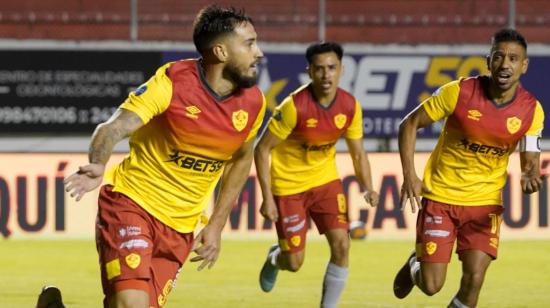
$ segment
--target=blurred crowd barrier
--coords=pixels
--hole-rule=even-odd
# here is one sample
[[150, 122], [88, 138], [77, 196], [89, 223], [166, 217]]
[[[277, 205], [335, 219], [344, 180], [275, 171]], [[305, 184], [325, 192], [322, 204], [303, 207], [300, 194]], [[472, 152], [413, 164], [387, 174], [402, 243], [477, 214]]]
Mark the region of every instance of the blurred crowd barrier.
[[[163, 63], [197, 56], [190, 45], [173, 45], [157, 50], [148, 45], [119, 45], [115, 48], [112, 44], [96, 45], [67, 45], [50, 49], [40, 45], [19, 44], [0, 49], [0, 136], [17, 134], [22, 136], [67, 134], [89, 136], [97, 124], [104, 122], [135, 88], [148, 80]], [[389, 140], [396, 137], [399, 124], [402, 118], [442, 85], [458, 78], [487, 73], [485, 56], [490, 46], [474, 45], [458, 47], [450, 45], [431, 46], [423, 45], [413, 47], [397, 46], [379, 46], [350, 44], [344, 46], [346, 54], [342, 60], [344, 68], [340, 82], [340, 86], [354, 95], [362, 105], [364, 134], [366, 138]], [[303, 54], [307, 44], [270, 44], [263, 46], [265, 55], [260, 66], [258, 85], [265, 94], [269, 112], [290, 93], [310, 80], [305, 71], [307, 64]], [[522, 85], [537, 97], [543, 104], [550, 101], [550, 94], [544, 82], [546, 73], [550, 70], [550, 46], [536, 46], [530, 50], [530, 64], [528, 73], [522, 77]], [[444, 123], [439, 122], [420, 132], [420, 138], [437, 138]], [[389, 144], [376, 150], [382, 151], [396, 150]], [[546, 127], [550, 127], [550, 117], [546, 117]], [[543, 148], [550, 149], [547, 144], [543, 141]], [[13, 151], [5, 148], [0, 151]]]
[[[218, 4], [244, 8], [253, 18], [261, 40], [272, 42], [311, 42], [319, 39], [319, 19], [324, 20], [326, 39], [347, 42], [385, 44], [417, 44], [421, 43], [444, 44], [487, 43], [492, 33], [509, 24], [510, 10], [513, 10], [514, 23], [526, 36], [530, 42], [548, 43], [547, 28], [550, 22], [550, 2], [538, 0], [524, 0], [512, 1], [515, 5], [510, 9], [508, 0], [448, 0], [444, 1], [424, 0], [273, 0], [254, 1], [238, 0], [219, 0]], [[117, 40], [174, 41], [191, 42], [192, 23], [197, 11], [213, 1], [203, 0], [163, 0], [157, 1], [133, 0], [83, 0], [77, 1], [55, 0], [0, 1], [0, 37], [20, 39], [99, 40]], [[132, 16], [135, 16], [135, 35], [131, 31]], [[132, 15], [132, 4], [135, 4], [135, 15]]]

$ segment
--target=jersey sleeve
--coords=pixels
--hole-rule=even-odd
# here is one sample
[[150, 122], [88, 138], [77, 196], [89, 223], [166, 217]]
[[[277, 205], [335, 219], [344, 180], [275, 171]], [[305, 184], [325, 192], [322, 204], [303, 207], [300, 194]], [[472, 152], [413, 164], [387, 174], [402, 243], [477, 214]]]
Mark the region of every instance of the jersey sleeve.
[[295, 105], [292, 96], [288, 96], [282, 103], [275, 108], [273, 115], [268, 125], [268, 129], [275, 135], [281, 139], [286, 139], [294, 129], [296, 125], [297, 119], [297, 113]]
[[245, 142], [247, 142], [254, 138], [257, 134], [262, 124], [265, 115], [266, 105], [266, 101], [265, 97], [262, 92], [261, 96], [262, 98], [262, 106], [260, 111], [254, 123], [252, 128], [247, 137]]
[[538, 100], [536, 105], [533, 119], [532, 123], [530, 127], [526, 133], [526, 135], [533, 136], [542, 137], [542, 133], [544, 121], [544, 112], [542, 108], [541, 104]]
[[434, 92], [431, 97], [422, 102], [422, 105], [430, 118], [434, 121], [438, 121], [451, 115], [453, 112], [456, 106], [460, 89], [460, 82], [461, 81], [457, 80], [446, 84], [441, 87]]
[[544, 121], [544, 112], [541, 105], [538, 100], [534, 113], [533, 120], [530, 127], [520, 141], [519, 146], [520, 152], [541, 152], [540, 140], [542, 137], [542, 133]]
[[345, 133], [345, 138], [350, 139], [360, 139], [363, 137], [362, 116], [362, 108], [359, 102], [356, 99], [355, 104], [355, 112], [350, 125], [347, 129]]
[[147, 82], [138, 87], [134, 92], [130, 93], [128, 98], [120, 105], [120, 108], [131, 111], [137, 114], [143, 122], [145, 124], [149, 122], [153, 117], [164, 112], [169, 106], [172, 95], [172, 82], [165, 72], [172, 63], [168, 63], [157, 70], [154, 76], [150, 78]]

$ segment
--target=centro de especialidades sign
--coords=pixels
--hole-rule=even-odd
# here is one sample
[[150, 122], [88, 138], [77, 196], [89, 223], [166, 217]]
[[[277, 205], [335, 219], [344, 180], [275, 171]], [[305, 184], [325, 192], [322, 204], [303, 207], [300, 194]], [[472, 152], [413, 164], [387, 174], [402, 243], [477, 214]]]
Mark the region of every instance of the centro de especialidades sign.
[[[0, 130], [4, 133], [57, 133], [86, 134], [91, 133], [96, 125], [106, 120], [129, 93], [148, 80], [163, 63], [180, 59], [197, 57], [191, 44], [184, 44], [182, 48], [171, 47], [160, 50], [146, 50], [138, 48], [103, 48], [99, 50], [91, 48], [52, 48], [45, 50], [20, 48], [0, 49]], [[443, 84], [459, 78], [487, 73], [486, 55], [490, 46], [390, 46], [344, 45], [345, 54], [342, 60], [344, 68], [340, 86], [354, 95], [362, 105], [365, 138], [395, 138], [399, 123], [403, 117]], [[263, 48], [265, 56], [261, 61], [258, 84], [265, 94], [270, 109], [282, 101], [284, 97], [310, 80], [305, 71], [307, 65], [304, 55], [307, 45], [293, 44], [270, 44]], [[527, 74], [522, 77], [522, 84], [545, 105], [550, 101], [550, 91], [544, 81], [550, 68], [550, 46], [529, 46], [530, 62]], [[432, 138], [438, 136], [443, 123], [436, 123], [421, 132], [421, 137]], [[550, 121], [547, 115], [544, 127], [550, 127]]]

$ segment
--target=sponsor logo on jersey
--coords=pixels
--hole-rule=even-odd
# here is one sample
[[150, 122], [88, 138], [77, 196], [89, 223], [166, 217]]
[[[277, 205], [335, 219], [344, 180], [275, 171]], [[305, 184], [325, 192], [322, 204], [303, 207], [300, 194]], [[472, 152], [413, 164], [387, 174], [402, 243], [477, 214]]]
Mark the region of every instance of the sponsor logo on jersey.
[[134, 94], [137, 96], [139, 96], [144, 93], [147, 89], [147, 87], [148, 86], [144, 85], [135, 90]]
[[346, 115], [340, 113], [334, 117], [334, 122], [336, 126], [338, 129], [342, 129], [345, 126], [347, 119]]
[[245, 128], [248, 122], [248, 113], [241, 109], [232, 113], [232, 123], [235, 129], [240, 132], [241, 131]]
[[310, 118], [306, 120], [306, 127], [313, 128], [317, 127], [318, 121], [318, 120], [314, 118]]
[[426, 243], [426, 251], [428, 255], [431, 255], [435, 253], [437, 249], [437, 244], [434, 242], [431, 241]]
[[198, 119], [198, 114], [201, 113], [201, 110], [197, 107], [193, 105], [194, 106], [189, 106], [185, 108], [187, 112], [186, 115], [187, 117], [195, 119]]
[[206, 173], [216, 173], [220, 171], [224, 165], [224, 161], [208, 159], [190, 155], [179, 151], [175, 151], [174, 153], [169, 155], [170, 159], [164, 162], [173, 162], [180, 167], [186, 169], [197, 172]]
[[170, 293], [173, 287], [173, 281], [170, 279], [169, 279], [164, 286], [162, 292], [163, 293], [159, 295], [157, 300], [159, 305], [159, 306], [163, 307], [166, 302], [167, 295]]
[[305, 144], [305, 143], [300, 146], [306, 151], [323, 151], [328, 150], [334, 146], [336, 144], [334, 143], [327, 144], [321, 145], [313, 145]]
[[474, 110], [468, 110], [468, 118], [475, 121], [479, 121], [482, 116], [482, 113], [477, 110], [473, 109]]
[[426, 218], [426, 223], [429, 224], [431, 223], [436, 224], [442, 224], [443, 221], [442, 216], [429, 216], [427, 217]]
[[508, 149], [507, 148], [503, 148], [487, 145], [471, 142], [465, 138], [464, 138], [460, 140], [459, 146], [463, 147], [466, 150], [476, 153], [486, 154], [490, 155], [501, 156], [505, 155], [508, 151]]
[[141, 260], [141, 258], [139, 255], [135, 253], [131, 253], [125, 257], [126, 264], [132, 269], [136, 269], [140, 264]]
[[141, 227], [139, 226], [124, 226], [126, 227], [122, 227], [119, 229], [119, 233], [120, 237], [130, 236], [134, 236], [142, 234], [141, 233]]
[[507, 129], [511, 135], [517, 132], [521, 127], [522, 121], [518, 118], [514, 116], [514, 117], [507, 118]]
[[304, 228], [306, 222], [305, 219], [296, 225], [288, 227], [286, 229], [287, 232], [294, 233]]
[[435, 237], [448, 237], [450, 233], [449, 231], [443, 230], [426, 230], [424, 233], [425, 235]]
[[122, 249], [128, 249], [141, 248], [145, 248], [149, 247], [148, 242], [142, 239], [131, 239], [133, 240], [126, 241], [120, 244], [119, 248]]
[[275, 112], [273, 116], [274, 119], [278, 121], [281, 121], [282, 119], [282, 114], [279, 110], [275, 110]]

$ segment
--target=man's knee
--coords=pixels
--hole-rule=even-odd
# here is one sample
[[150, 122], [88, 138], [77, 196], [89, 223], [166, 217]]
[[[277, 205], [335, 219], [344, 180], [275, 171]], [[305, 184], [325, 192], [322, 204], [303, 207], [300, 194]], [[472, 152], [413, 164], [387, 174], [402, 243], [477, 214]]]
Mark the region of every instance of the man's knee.
[[112, 308], [114, 307], [119, 308], [143, 307], [145, 308], [149, 307], [149, 294], [142, 290], [126, 289], [128, 290], [123, 290], [115, 293], [115, 294], [111, 299], [109, 305]]
[[284, 266], [283, 269], [286, 270], [293, 272], [297, 272], [301, 267], [303, 263], [304, 260], [303, 253], [298, 253], [296, 254], [282, 254], [281, 258], [282, 256], [284, 259], [284, 263], [283, 261]]
[[330, 244], [331, 248], [331, 251], [333, 258], [341, 260], [348, 258], [350, 246], [350, 241], [348, 236], [346, 232], [345, 236], [339, 236], [332, 239]]
[[443, 286], [443, 282], [440, 283], [436, 281], [427, 281], [429, 282], [424, 282], [424, 288], [422, 289], [425, 294], [429, 296], [432, 296], [436, 294], [440, 291]]
[[484, 274], [482, 273], [463, 273], [462, 282], [462, 287], [466, 289], [465, 291], [478, 291], [481, 287], [483, 283], [484, 279]]
[[445, 277], [440, 277], [436, 275], [423, 275], [421, 279], [421, 289], [426, 295], [431, 296], [435, 295], [436, 294], [441, 290], [443, 286], [445, 281]]

